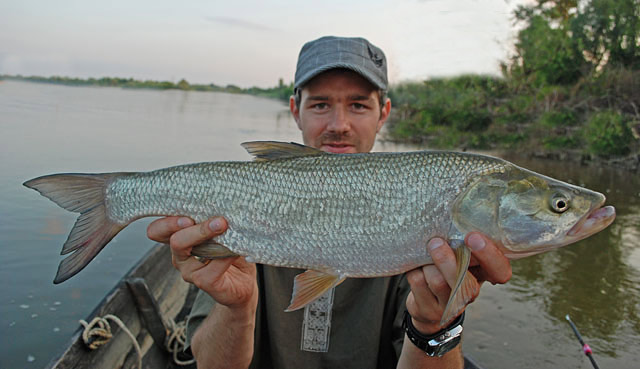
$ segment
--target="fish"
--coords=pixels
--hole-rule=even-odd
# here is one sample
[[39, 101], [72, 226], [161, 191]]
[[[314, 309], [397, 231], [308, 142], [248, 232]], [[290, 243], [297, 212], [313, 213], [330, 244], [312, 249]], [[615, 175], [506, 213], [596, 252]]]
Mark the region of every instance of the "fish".
[[442, 151], [429, 151], [341, 154], [328, 153], [301, 144], [271, 141], [254, 141], [241, 144], [253, 156], [253, 160], [207, 162], [182, 165], [146, 172], [122, 172], [95, 174], [69, 173], [47, 175], [26, 181], [23, 186], [34, 189], [66, 210], [80, 214], [62, 248], [61, 255], [71, 254], [60, 262], [54, 283], [60, 283], [72, 277], [89, 264], [113, 237], [135, 220], [151, 216], [188, 216], [198, 223], [218, 214], [227, 218], [228, 230], [223, 234], [192, 249], [192, 255], [211, 259], [243, 256], [250, 262], [307, 270], [295, 277], [291, 302], [286, 311], [301, 309], [347, 278], [366, 278], [396, 275], [433, 263], [425, 245], [432, 237], [447, 239], [456, 254], [457, 274], [441, 323], [452, 320], [477, 292], [468, 271], [471, 252], [462, 240], [469, 231], [480, 231], [490, 237], [508, 258], [515, 259], [544, 252], [576, 242], [604, 229], [615, 220], [615, 207], [604, 206], [606, 199], [603, 194], [554, 179], [517, 166], [502, 159], [478, 154]]

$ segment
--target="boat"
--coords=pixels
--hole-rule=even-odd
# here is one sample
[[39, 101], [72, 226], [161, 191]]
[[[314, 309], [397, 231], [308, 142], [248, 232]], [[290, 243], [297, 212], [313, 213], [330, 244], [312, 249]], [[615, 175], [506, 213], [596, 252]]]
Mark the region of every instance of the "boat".
[[[103, 299], [73, 335], [57, 356], [52, 359], [46, 368], [92, 368], [96, 369], [135, 368], [191, 369], [196, 367], [191, 352], [183, 352], [184, 334], [184, 323], [197, 293], [197, 288], [182, 279], [179, 272], [171, 265], [171, 255], [169, 247], [163, 244], [156, 244], [143, 257], [116, 285]], [[476, 361], [465, 355], [465, 369], [483, 369]]]
[[[168, 245], [155, 244], [141, 259], [116, 285], [103, 299], [79, 328], [58, 355], [52, 359], [46, 368], [86, 368], [103, 369], [126, 368], [197, 368], [190, 353], [185, 353], [180, 345], [180, 333], [184, 333], [184, 325], [175, 322], [183, 322], [189, 312], [197, 291], [196, 287], [184, 281], [177, 270], [171, 264], [171, 254]], [[116, 321], [123, 322], [121, 327]]]

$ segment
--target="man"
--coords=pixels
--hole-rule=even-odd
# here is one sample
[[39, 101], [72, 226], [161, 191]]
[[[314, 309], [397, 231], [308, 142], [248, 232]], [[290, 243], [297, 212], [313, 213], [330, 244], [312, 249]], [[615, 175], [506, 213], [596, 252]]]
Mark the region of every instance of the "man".
[[[413, 270], [404, 275], [383, 278], [349, 279], [301, 311], [286, 313], [282, 310], [288, 305], [294, 276], [302, 271], [247, 263], [242, 257], [202, 262], [191, 256], [191, 248], [226, 231], [227, 224], [223, 217], [216, 217], [197, 225], [189, 218], [169, 217], [154, 221], [147, 230], [150, 239], [171, 244], [174, 265], [182, 274], [183, 278], [201, 289], [190, 318], [189, 329], [191, 347], [200, 368], [269, 368], [396, 367], [403, 368], [462, 368], [461, 346], [418, 348], [428, 335], [459, 328], [460, 318], [444, 329], [439, 323], [456, 275], [455, 255], [443, 239], [432, 239], [426, 246], [435, 264]], [[387, 89], [386, 59], [382, 51], [364, 39], [326, 37], [304, 44], [300, 53], [295, 78], [295, 95], [290, 98], [290, 109], [302, 134], [304, 143], [328, 152], [341, 153], [369, 152], [372, 148], [376, 137], [389, 115], [392, 103], [384, 96]], [[489, 239], [478, 233], [470, 233], [465, 240], [473, 255], [471, 270], [478, 284], [485, 280], [503, 284], [512, 276], [509, 262]]]

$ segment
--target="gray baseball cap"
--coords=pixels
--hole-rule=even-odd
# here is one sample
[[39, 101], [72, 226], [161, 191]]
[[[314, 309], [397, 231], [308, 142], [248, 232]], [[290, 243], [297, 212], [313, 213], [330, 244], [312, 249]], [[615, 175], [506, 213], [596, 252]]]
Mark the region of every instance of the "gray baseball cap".
[[314, 77], [321, 73], [331, 69], [342, 68], [355, 71], [365, 78], [378, 88], [386, 91], [388, 86], [386, 57], [382, 50], [363, 38], [353, 38], [326, 36], [316, 40], [308, 42], [303, 46], [299, 54], [295, 77], [294, 87], [298, 89]]

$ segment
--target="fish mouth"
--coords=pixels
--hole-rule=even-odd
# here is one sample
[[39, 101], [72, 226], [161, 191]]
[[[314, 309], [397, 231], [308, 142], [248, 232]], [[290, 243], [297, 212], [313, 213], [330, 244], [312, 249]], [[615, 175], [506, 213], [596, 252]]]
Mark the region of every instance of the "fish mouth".
[[616, 212], [614, 206], [605, 206], [593, 209], [593, 210], [581, 219], [567, 232], [567, 236], [571, 237], [576, 241], [587, 237], [602, 230], [612, 223], [616, 216]]

